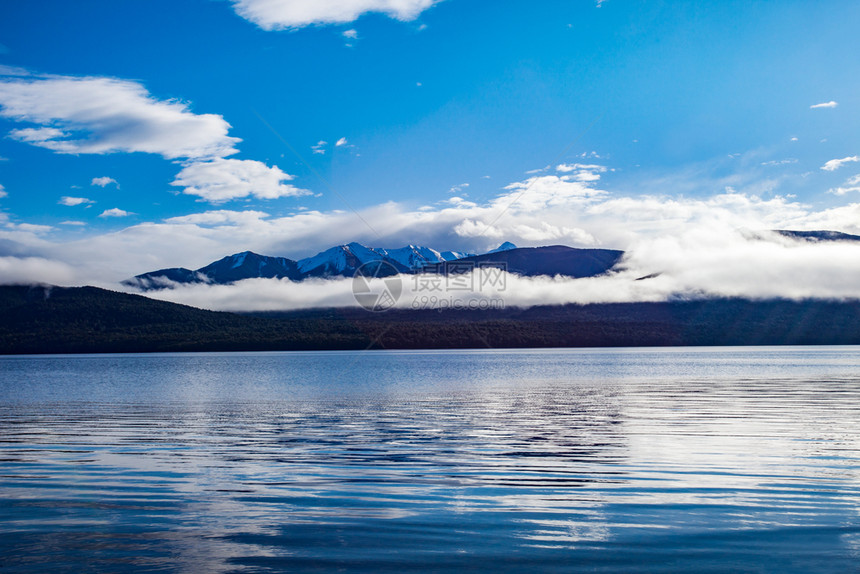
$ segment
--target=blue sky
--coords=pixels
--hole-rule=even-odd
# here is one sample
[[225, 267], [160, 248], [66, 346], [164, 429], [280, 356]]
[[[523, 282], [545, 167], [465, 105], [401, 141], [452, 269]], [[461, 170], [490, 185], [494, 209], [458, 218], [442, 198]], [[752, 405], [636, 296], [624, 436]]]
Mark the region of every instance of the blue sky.
[[408, 242], [430, 242], [435, 249], [480, 250], [507, 240], [523, 245], [560, 244], [627, 248], [644, 235], [679, 233], [709, 218], [740, 228], [833, 228], [858, 233], [860, 122], [859, 3], [849, 1], [687, 2], [584, 0], [485, 3], [472, 0], [292, 0], [72, 2], [32, 0], [2, 3], [0, 17], [0, 257], [39, 258], [86, 272], [68, 271], [65, 281], [112, 280], [160, 266], [196, 266], [244, 248], [297, 258], [352, 239], [392, 248]]

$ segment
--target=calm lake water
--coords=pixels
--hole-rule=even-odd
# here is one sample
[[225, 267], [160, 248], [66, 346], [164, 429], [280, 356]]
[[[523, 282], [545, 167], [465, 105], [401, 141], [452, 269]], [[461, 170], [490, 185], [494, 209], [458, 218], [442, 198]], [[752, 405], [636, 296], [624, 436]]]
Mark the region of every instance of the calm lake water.
[[0, 357], [0, 569], [4, 572], [396, 572], [409, 571], [530, 572], [860, 572], [860, 347], [809, 348], [265, 353]]

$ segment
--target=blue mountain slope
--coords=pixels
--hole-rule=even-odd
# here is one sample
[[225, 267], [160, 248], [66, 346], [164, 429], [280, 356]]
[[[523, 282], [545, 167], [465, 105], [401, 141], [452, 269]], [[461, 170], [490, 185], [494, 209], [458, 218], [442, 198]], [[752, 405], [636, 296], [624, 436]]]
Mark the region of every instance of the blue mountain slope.
[[184, 284], [197, 283], [225, 284], [248, 278], [285, 278], [298, 281], [304, 277], [298, 272], [296, 261], [281, 257], [269, 257], [247, 251], [226, 257], [194, 271], [183, 268], [169, 268], [142, 274], [123, 282], [126, 285], [145, 290], [164, 288], [174, 283]]
[[557, 245], [552, 246], [529, 248], [515, 248], [468, 257], [452, 262], [448, 262], [427, 268], [429, 272], [454, 273], [468, 271], [470, 267], [488, 266], [506, 270], [511, 273], [526, 276], [554, 276], [559, 275], [577, 278], [597, 276], [607, 272], [619, 262], [624, 253], [623, 251], [604, 249], [580, 249]]

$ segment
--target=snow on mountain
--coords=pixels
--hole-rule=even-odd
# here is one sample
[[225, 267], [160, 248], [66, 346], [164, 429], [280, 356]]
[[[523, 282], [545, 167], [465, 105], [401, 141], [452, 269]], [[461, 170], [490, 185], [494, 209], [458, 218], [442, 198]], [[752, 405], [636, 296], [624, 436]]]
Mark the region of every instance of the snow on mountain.
[[146, 290], [164, 288], [176, 283], [200, 283], [227, 284], [249, 278], [283, 278], [299, 281], [309, 277], [352, 277], [361, 266], [373, 262], [390, 264], [394, 269], [387, 268], [387, 273], [409, 273], [437, 264], [473, 256], [469, 253], [448, 251], [440, 252], [428, 247], [411, 245], [396, 249], [370, 248], [356, 242], [333, 247], [310, 257], [295, 261], [282, 257], [263, 256], [249, 251], [233, 254], [194, 271], [182, 268], [164, 269], [143, 274], [122, 282], [127, 285]]
[[300, 273], [307, 276], [324, 277], [341, 275], [346, 276], [353, 275], [360, 266], [367, 263], [386, 260], [385, 255], [373, 249], [364, 246], [355, 242], [334, 247], [310, 257], [298, 261], [297, 265]]
[[515, 244], [506, 241], [496, 248], [487, 252], [488, 253], [497, 253], [519, 248]]
[[409, 269], [414, 269], [423, 267], [428, 262], [437, 262], [441, 259], [441, 255], [436, 251], [430, 248], [412, 245], [396, 249], [386, 249], [380, 248], [376, 250], [389, 259], [395, 261], [400, 264]]
[[430, 265], [461, 258], [470, 255], [465, 253], [447, 251], [441, 253], [433, 249], [424, 246], [408, 245], [408, 246], [396, 249], [376, 249], [377, 252], [384, 254], [387, 258], [400, 264], [410, 270], [418, 270]]
[[468, 257], [474, 256], [475, 254], [464, 252], [445, 251], [441, 253], [442, 261], [451, 261]]
[[297, 262], [299, 272], [311, 276], [323, 277], [340, 275], [345, 276], [351, 275], [362, 265], [373, 262], [387, 262], [400, 272], [407, 272], [421, 269], [426, 266], [463, 257], [470, 254], [449, 251], [441, 253], [429, 247], [410, 245], [398, 249], [370, 248], [358, 243], [354, 242], [346, 245], [337, 246]]

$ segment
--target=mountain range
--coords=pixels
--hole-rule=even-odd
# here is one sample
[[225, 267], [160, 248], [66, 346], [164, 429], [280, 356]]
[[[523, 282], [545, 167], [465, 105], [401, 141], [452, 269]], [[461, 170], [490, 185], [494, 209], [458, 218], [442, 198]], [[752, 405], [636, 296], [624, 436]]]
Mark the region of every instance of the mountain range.
[[428, 247], [411, 245], [396, 249], [372, 248], [354, 242], [333, 247], [308, 258], [297, 260], [262, 255], [247, 251], [228, 256], [195, 270], [184, 268], [170, 268], [144, 273], [124, 281], [125, 285], [146, 291], [171, 287], [176, 284], [228, 284], [249, 278], [273, 278], [300, 281], [309, 278], [352, 277], [361, 269], [364, 273], [379, 275], [422, 272], [437, 273], [452, 273], [463, 272], [478, 266], [489, 266], [528, 276], [543, 275], [563, 275], [573, 277], [588, 277], [602, 274], [612, 268], [623, 256], [623, 251], [603, 249], [578, 249], [559, 245], [529, 248], [520, 248], [507, 241], [494, 250], [479, 255], [461, 252], [438, 251]]
[[[611, 249], [581, 249], [558, 245], [522, 248], [506, 241], [495, 249], [483, 254], [436, 250], [425, 246], [409, 245], [397, 249], [371, 248], [356, 242], [332, 247], [311, 257], [295, 260], [284, 257], [267, 256], [247, 251], [230, 255], [195, 270], [184, 268], [170, 268], [144, 273], [124, 281], [124, 285], [144, 291], [169, 288], [179, 284], [229, 284], [250, 278], [271, 278], [301, 281], [312, 278], [352, 277], [358, 272], [377, 276], [419, 272], [448, 274], [465, 272], [476, 267], [493, 267], [524, 276], [564, 276], [576, 278], [597, 276], [612, 270], [621, 260], [625, 252]], [[860, 236], [826, 230], [810, 231], [775, 230], [772, 232], [797, 241], [815, 242], [860, 241]], [[767, 236], [751, 233], [750, 239], [764, 240]]]

